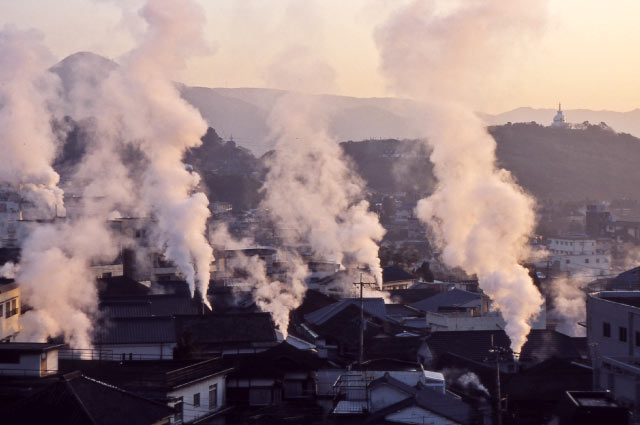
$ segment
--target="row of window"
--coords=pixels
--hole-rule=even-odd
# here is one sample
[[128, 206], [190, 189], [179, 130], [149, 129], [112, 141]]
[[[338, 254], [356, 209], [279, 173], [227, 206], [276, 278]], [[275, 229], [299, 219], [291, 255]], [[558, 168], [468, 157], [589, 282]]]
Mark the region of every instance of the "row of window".
[[[618, 337], [619, 341], [623, 342], [627, 342], [628, 338], [628, 332], [626, 327], [618, 326]], [[611, 337], [611, 324], [607, 322], [603, 322], [603, 336], [609, 338]], [[634, 340], [636, 346], [640, 347], [640, 332], [636, 331], [635, 334], [635, 342]]]
[[13, 316], [14, 315], [18, 314], [18, 300], [19, 299], [15, 298], [4, 303], [0, 303], [0, 318], [3, 317], [8, 318]]
[[[585, 258], [584, 261], [584, 263], [590, 263], [589, 258]], [[598, 258], [596, 258], [595, 261], [596, 263], [600, 263], [600, 259]], [[604, 263], [608, 263], [608, 261], [605, 257], [603, 260]], [[570, 263], [570, 259], [566, 259], [566, 264], [568, 264]]]

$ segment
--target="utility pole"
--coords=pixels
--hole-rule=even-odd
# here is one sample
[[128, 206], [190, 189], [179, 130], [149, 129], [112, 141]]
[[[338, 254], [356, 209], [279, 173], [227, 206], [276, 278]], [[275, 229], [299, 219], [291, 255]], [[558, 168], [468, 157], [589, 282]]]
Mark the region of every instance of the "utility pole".
[[364, 314], [363, 287], [366, 285], [372, 285], [372, 283], [366, 282], [363, 281], [363, 274], [361, 271], [360, 276], [360, 281], [353, 284], [355, 285], [359, 285], [360, 293], [360, 325], [359, 356], [359, 365], [362, 365], [364, 358], [364, 331], [365, 327]]
[[502, 407], [501, 398], [500, 371], [500, 362], [502, 355], [507, 351], [502, 347], [496, 346], [494, 343], [494, 336], [492, 333], [491, 338], [491, 348], [489, 352], [492, 356], [491, 360], [495, 360], [496, 376], [496, 425], [502, 425]]

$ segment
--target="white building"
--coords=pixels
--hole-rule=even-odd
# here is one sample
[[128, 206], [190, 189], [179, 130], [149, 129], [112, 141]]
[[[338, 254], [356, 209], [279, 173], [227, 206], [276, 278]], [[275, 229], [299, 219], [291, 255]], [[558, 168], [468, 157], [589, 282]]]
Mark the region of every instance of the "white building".
[[15, 343], [0, 343], [0, 375], [11, 376], [22, 376], [41, 377], [51, 375], [58, 373], [58, 352], [60, 348], [67, 347], [63, 344], [35, 343]]
[[547, 247], [550, 253], [548, 261], [550, 266], [563, 272], [567, 272], [571, 275], [581, 275], [598, 276], [611, 274], [611, 257], [608, 251], [598, 244], [598, 240], [581, 235], [576, 235], [557, 238], [549, 238]]
[[605, 291], [589, 294], [587, 298], [587, 341], [590, 349], [594, 371], [594, 390], [610, 390], [616, 399], [629, 407], [636, 416], [640, 413], [640, 369], [638, 365], [640, 358], [640, 291]]

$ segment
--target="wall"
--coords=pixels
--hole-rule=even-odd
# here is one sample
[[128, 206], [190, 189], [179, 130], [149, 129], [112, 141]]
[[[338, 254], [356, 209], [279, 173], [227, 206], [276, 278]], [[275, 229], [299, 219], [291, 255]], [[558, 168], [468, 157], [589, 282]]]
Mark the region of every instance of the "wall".
[[18, 363], [0, 363], [0, 375], [36, 376], [41, 376], [41, 353], [24, 353], [20, 355]]
[[[624, 357], [640, 357], [640, 348], [637, 344], [635, 332], [640, 330], [640, 308], [602, 299], [591, 293], [587, 298], [587, 332], [588, 344], [596, 352], [591, 355], [601, 356]], [[627, 342], [619, 340], [619, 327], [627, 328]], [[610, 323], [610, 337], [604, 337], [603, 332], [603, 322]], [[640, 292], [626, 291], [616, 291], [616, 296], [624, 294], [640, 297]]]
[[[226, 394], [225, 375], [218, 375], [206, 379], [174, 390], [167, 395], [172, 398], [182, 397], [183, 401], [183, 421], [186, 423], [221, 409], [226, 405]], [[215, 409], [209, 410], [209, 386], [217, 383], [217, 403]], [[198, 393], [200, 394], [200, 406], [196, 408], [193, 404], [193, 396]]]
[[[8, 339], [12, 340], [20, 330], [19, 318], [20, 316], [20, 289], [18, 287], [6, 291], [0, 292], [0, 304], [2, 304], [2, 313], [0, 316], [0, 340]], [[7, 305], [14, 299], [16, 299], [17, 309], [17, 313], [8, 318], [6, 316]]]
[[385, 418], [390, 421], [401, 423], [415, 424], [446, 425], [456, 425], [457, 422], [452, 421], [416, 406], [412, 406], [398, 411], [388, 415]]
[[369, 391], [370, 410], [374, 412], [410, 397], [411, 395], [397, 389], [388, 385], [379, 385]]

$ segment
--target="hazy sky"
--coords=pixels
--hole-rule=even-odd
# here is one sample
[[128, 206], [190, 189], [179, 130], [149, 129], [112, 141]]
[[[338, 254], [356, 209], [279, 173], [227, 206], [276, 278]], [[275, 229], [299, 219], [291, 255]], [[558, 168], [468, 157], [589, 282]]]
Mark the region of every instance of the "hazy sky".
[[[271, 65], [279, 59], [294, 56], [308, 77], [295, 86], [310, 90], [357, 96], [383, 96], [391, 94], [377, 70], [378, 60], [372, 33], [403, 0], [199, 0], [207, 14], [208, 24], [206, 32], [211, 44], [210, 52], [189, 65], [177, 79], [189, 84], [213, 87], [263, 87], [285, 84], [273, 76], [283, 71]], [[549, 17], [538, 38], [522, 48], [517, 57], [506, 61], [503, 70], [487, 77], [487, 84], [492, 90], [491, 98], [479, 100], [476, 107], [487, 112], [499, 112], [521, 106], [554, 107], [560, 99], [566, 108], [606, 109], [624, 111], [640, 107], [640, 59], [636, 53], [640, 42], [640, 0], [549, 0]], [[82, 50], [88, 50], [115, 59], [133, 45], [134, 33], [144, 30], [134, 11], [142, 0], [127, 0], [130, 11], [124, 14], [114, 1], [70, 0], [0, 0], [0, 25], [10, 24], [22, 29], [37, 28], [44, 34], [46, 42], [57, 58]]]

